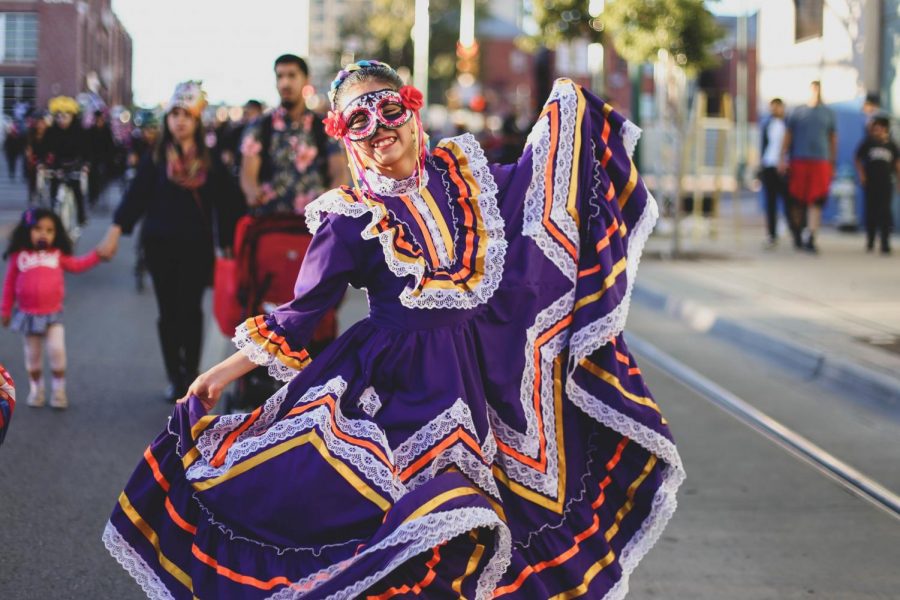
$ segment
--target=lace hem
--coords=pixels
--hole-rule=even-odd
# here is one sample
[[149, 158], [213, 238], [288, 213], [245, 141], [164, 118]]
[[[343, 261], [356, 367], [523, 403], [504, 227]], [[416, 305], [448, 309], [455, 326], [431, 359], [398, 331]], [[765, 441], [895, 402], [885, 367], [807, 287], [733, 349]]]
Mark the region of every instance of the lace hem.
[[642, 129], [632, 122], [627, 119], [623, 124], [620, 130], [620, 135], [622, 138], [625, 149], [629, 157], [632, 157], [642, 133]]
[[475, 598], [480, 600], [490, 598], [497, 583], [510, 564], [511, 558], [511, 536], [509, 530], [494, 511], [485, 508], [475, 507], [430, 514], [401, 525], [384, 540], [353, 557], [310, 575], [270, 596], [270, 600], [285, 600], [299, 597], [315, 589], [321, 582], [328, 581], [361, 558], [392, 546], [407, 545], [404, 549], [384, 568], [327, 597], [327, 600], [338, 600], [357, 596], [413, 557], [476, 528], [488, 527], [497, 531], [494, 554], [479, 577]]
[[609, 342], [609, 340], [623, 331], [626, 323], [635, 281], [645, 245], [658, 219], [658, 209], [656, 201], [648, 192], [646, 206], [631, 234], [628, 244], [626, 270], [626, 291], [620, 303], [605, 316], [581, 328], [573, 334], [570, 343], [571, 353], [570, 364], [575, 365], [581, 360]]
[[111, 523], [107, 522], [101, 538], [106, 548], [112, 556], [135, 581], [141, 588], [150, 600], [173, 600], [173, 597], [161, 580], [137, 552], [128, 544]]
[[253, 339], [249, 327], [246, 322], [237, 327], [232, 341], [237, 349], [255, 364], [267, 367], [268, 375], [281, 382], [290, 382], [300, 371], [283, 363], [279, 358], [280, 351], [276, 350], [277, 354], [273, 354]]
[[630, 575], [651, 548], [655, 545], [677, 508], [677, 491], [685, 479], [684, 472], [678, 469], [670, 468], [665, 471], [662, 484], [655, 494], [650, 514], [643, 522], [640, 529], [627, 544], [620, 554], [619, 562], [622, 569], [622, 575], [620, 579], [607, 594], [603, 600], [623, 600], [626, 596], [628, 591]]
[[681, 459], [674, 442], [657, 432], [620, 412], [605, 403], [579, 386], [573, 378], [569, 377], [566, 383], [566, 393], [572, 403], [596, 421], [633, 440], [674, 468], [683, 471], [683, 467]]

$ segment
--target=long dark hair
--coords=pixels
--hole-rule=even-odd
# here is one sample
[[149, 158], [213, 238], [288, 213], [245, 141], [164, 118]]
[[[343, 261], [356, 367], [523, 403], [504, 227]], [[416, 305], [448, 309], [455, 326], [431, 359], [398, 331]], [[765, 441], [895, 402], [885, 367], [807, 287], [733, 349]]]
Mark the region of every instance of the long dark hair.
[[59, 216], [47, 208], [33, 207], [26, 210], [11, 235], [8, 246], [2, 258], [7, 259], [11, 254], [24, 250], [34, 250], [30, 233], [32, 228], [43, 218], [49, 218], [53, 221], [56, 232], [51, 247], [59, 250], [66, 255], [71, 255], [73, 251], [73, 244], [65, 229]]
[[[166, 150], [169, 145], [174, 145], [180, 154], [182, 151], [180, 145], [176, 143], [174, 137], [169, 128], [168, 123], [168, 119], [169, 113], [166, 113], [163, 118], [160, 127], [161, 134], [158, 140], [153, 155], [156, 165], [165, 164], [166, 158]], [[202, 162], [205, 167], [209, 168], [211, 161], [209, 150], [206, 145], [205, 134], [205, 130], [202, 120], [198, 117], [194, 117], [196, 124], [194, 135], [194, 142], [196, 146], [197, 156]]]

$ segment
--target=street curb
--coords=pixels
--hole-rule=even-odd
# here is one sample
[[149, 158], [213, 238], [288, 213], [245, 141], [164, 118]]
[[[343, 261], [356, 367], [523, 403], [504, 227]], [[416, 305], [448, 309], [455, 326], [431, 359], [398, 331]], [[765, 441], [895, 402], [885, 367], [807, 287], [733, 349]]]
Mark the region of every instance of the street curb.
[[734, 319], [724, 318], [713, 309], [699, 303], [662, 292], [644, 284], [635, 283], [632, 297], [639, 303], [651, 309], [669, 314], [683, 321], [691, 328], [731, 343], [781, 365], [796, 369], [852, 393], [864, 395], [868, 399], [889, 408], [900, 408], [900, 380], [894, 378], [842, 357], [836, 356], [823, 349], [798, 343], [773, 333], [762, 331]]

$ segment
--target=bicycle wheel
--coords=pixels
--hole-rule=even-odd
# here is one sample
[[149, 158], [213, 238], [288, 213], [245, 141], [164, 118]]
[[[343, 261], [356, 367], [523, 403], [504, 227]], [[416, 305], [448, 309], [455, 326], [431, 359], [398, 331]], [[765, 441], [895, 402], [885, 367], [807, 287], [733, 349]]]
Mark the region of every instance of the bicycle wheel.
[[74, 194], [70, 188], [63, 183], [59, 187], [57, 195], [55, 210], [61, 221], [65, 230], [74, 243], [80, 235], [80, 230], [77, 225], [75, 211], [75, 201]]

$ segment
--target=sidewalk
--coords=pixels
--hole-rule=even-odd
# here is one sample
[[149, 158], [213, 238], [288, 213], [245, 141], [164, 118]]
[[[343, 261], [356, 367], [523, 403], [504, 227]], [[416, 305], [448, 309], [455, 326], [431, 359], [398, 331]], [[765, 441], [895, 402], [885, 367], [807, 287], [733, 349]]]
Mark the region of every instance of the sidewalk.
[[727, 208], [716, 221], [717, 234], [714, 238], [701, 231], [693, 235], [691, 222], [682, 223], [682, 248], [690, 258], [671, 259], [671, 224], [662, 221], [647, 244], [635, 286], [634, 300], [688, 322], [693, 328], [728, 340], [798, 370], [811, 377], [822, 378], [845, 389], [848, 393], [864, 395], [870, 400], [900, 408], [900, 251], [890, 256], [865, 253], [863, 233], [842, 233], [826, 227], [817, 238], [820, 254], [812, 255], [794, 250], [788, 235], [782, 235], [778, 248], [765, 251], [763, 218], [753, 201], [744, 200], [739, 220]]

